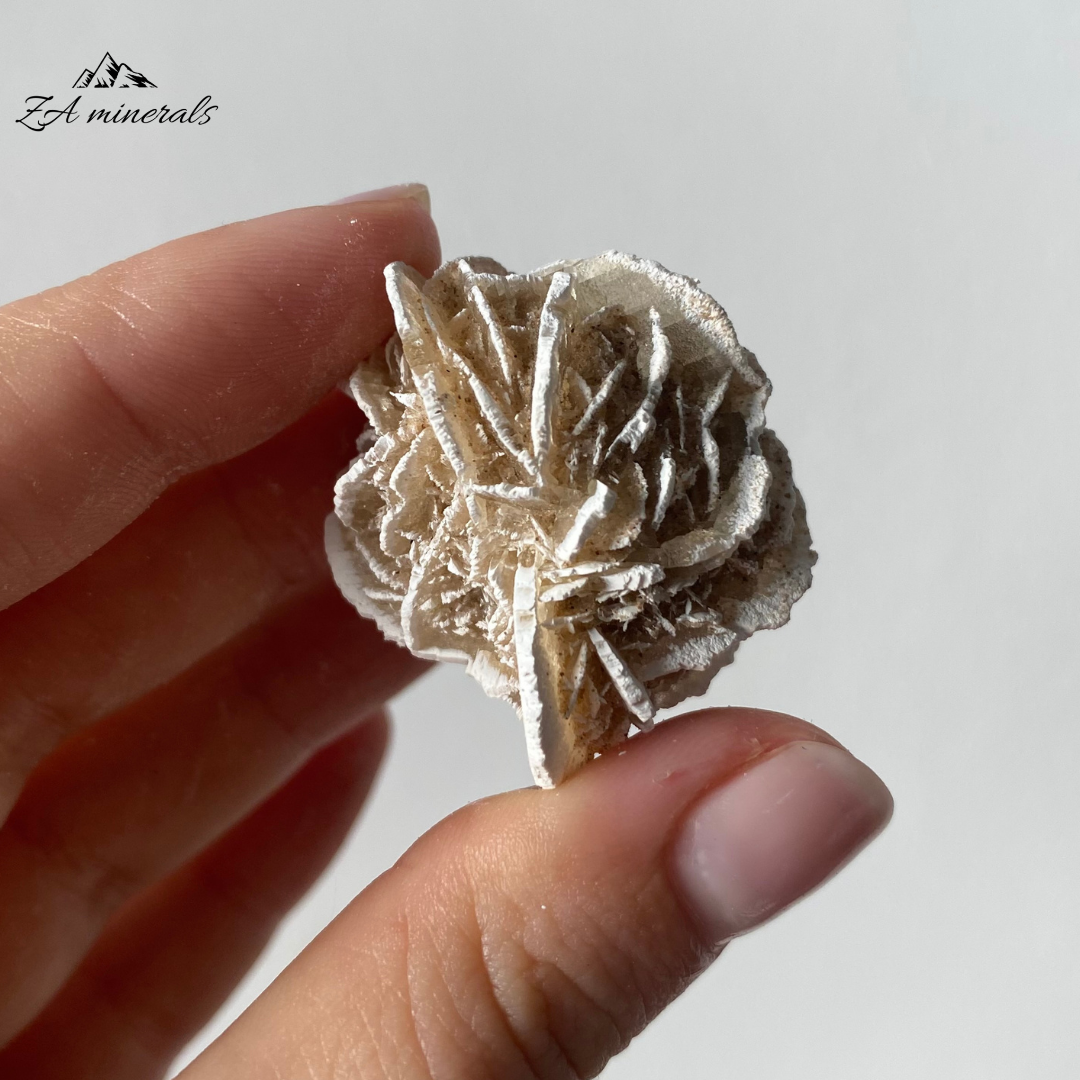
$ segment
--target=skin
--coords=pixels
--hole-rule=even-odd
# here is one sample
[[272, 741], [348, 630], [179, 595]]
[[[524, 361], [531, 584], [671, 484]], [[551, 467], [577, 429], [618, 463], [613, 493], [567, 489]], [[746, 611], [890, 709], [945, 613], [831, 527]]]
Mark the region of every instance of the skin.
[[[387, 743], [384, 702], [426, 668], [360, 619], [334, 589], [321, 548], [332, 481], [350, 459], [362, 418], [335, 385], [393, 331], [381, 267], [398, 258], [428, 275], [440, 261], [436, 230], [422, 202], [390, 193], [381, 199], [289, 211], [180, 239], [0, 310], [0, 720], [0, 1077], [135, 1080], [163, 1076], [171, 1059], [225, 999], [286, 913], [325, 867], [361, 809]], [[184, 1073], [186, 1080], [592, 1076], [718, 955], [723, 945], [681, 894], [670, 867], [673, 838], [695, 800], [790, 743], [834, 741], [795, 717], [735, 708], [686, 715], [592, 762], [555, 793], [526, 788], [472, 804], [438, 825], [352, 903], [224, 1036]], [[835, 858], [806, 887], [836, 868]]]

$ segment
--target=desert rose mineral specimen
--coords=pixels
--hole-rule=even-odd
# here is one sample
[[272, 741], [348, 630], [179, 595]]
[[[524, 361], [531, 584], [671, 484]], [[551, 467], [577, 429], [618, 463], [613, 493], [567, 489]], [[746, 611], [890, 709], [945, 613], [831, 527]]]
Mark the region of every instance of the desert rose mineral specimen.
[[488, 694], [512, 702], [522, 719], [536, 783], [552, 787], [596, 753], [625, 739], [630, 725], [651, 727], [655, 711], [702, 692], [744, 639], [759, 629], [780, 627], [810, 584], [814, 553], [787, 452], [764, 421], [770, 385], [754, 356], [740, 345], [725, 311], [693, 281], [640, 258], [612, 252], [517, 275], [487, 257], [448, 261], [428, 281], [401, 263], [385, 269], [398, 332], [381, 351], [358, 366], [348, 386], [370, 423], [358, 442], [359, 455], [338, 482], [325, 540], [336, 582], [346, 597], [388, 636], [422, 657], [463, 662]]

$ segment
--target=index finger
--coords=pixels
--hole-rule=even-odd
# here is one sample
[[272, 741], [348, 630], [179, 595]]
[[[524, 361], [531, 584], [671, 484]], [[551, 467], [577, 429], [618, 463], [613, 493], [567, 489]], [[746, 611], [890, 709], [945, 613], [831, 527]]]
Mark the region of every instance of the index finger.
[[440, 259], [437, 234], [416, 187], [383, 198], [293, 210], [220, 227], [164, 244], [63, 286], [0, 307], [0, 515], [0, 611], [84, 559], [134, 519], [175, 479], [260, 444], [299, 417], [393, 331], [392, 313], [384, 291], [382, 268], [399, 259], [428, 275]]

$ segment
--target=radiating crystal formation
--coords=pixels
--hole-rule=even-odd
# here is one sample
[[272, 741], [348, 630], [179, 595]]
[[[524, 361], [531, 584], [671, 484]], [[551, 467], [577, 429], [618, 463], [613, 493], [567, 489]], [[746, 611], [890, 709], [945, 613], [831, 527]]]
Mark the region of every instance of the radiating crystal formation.
[[815, 555], [787, 453], [764, 419], [770, 385], [754, 356], [740, 345], [725, 311], [694, 281], [637, 257], [611, 252], [517, 276], [487, 257], [451, 260], [427, 280], [401, 263], [385, 271], [398, 332], [383, 349], [357, 367], [348, 388], [370, 421], [358, 444], [359, 455], [338, 482], [325, 540], [335, 578], [344, 595], [391, 638], [423, 657], [464, 662], [488, 694], [512, 702], [523, 722], [536, 783], [552, 787], [596, 753], [624, 739], [630, 726], [651, 727], [655, 712], [701, 692], [749, 634], [786, 623], [792, 604], [809, 588]]

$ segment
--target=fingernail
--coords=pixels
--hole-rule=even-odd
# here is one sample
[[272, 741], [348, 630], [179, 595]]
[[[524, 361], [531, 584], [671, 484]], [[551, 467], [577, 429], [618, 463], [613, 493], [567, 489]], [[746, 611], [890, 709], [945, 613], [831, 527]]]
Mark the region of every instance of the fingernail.
[[868, 768], [841, 748], [818, 742], [798, 742], [755, 762], [693, 806], [677, 837], [673, 852], [673, 871], [677, 884], [707, 934], [717, 943], [754, 928], [820, 884], [862, 848], [887, 824], [892, 811], [892, 797], [883, 782]]
[[419, 183], [409, 183], [376, 189], [342, 198], [334, 201], [327, 205], [336, 205], [366, 201], [387, 201], [405, 199], [412, 199], [419, 203], [430, 213], [431, 206], [429, 190], [426, 185]]

